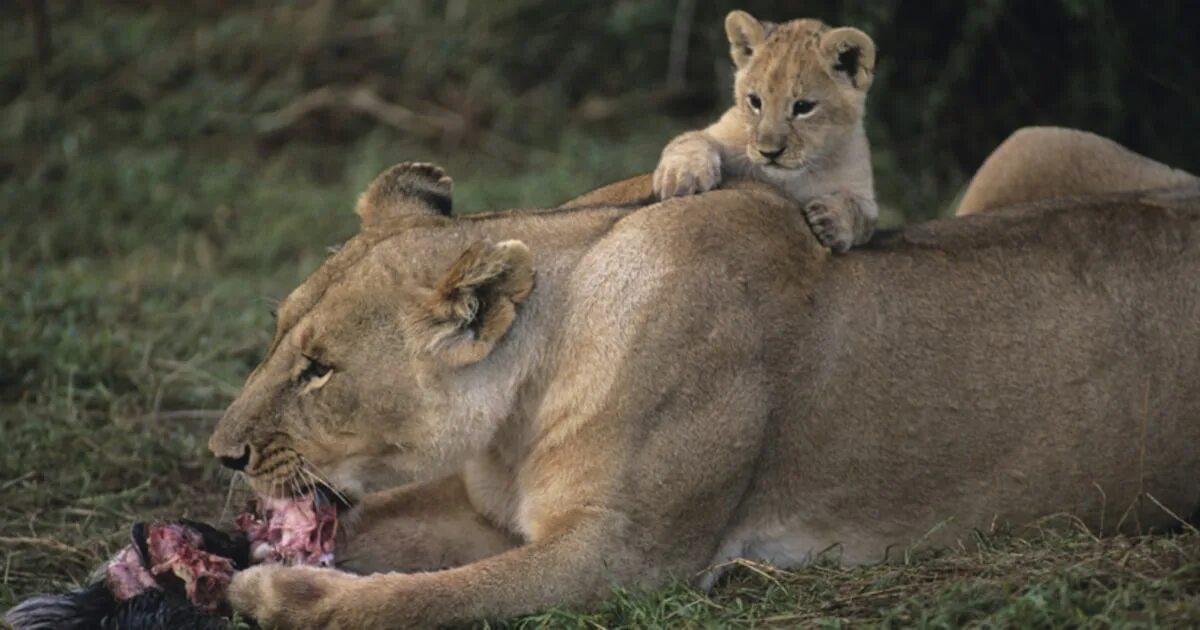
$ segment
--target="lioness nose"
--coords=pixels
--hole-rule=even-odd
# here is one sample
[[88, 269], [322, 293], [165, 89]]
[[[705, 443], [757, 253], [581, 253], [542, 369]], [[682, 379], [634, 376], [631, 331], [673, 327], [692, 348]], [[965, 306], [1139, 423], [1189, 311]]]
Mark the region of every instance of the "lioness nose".
[[771, 150], [759, 149], [760, 154], [765, 158], [769, 160], [774, 160], [782, 155], [785, 151], [785, 147], [781, 147], [775, 150]]
[[250, 460], [251, 450], [248, 445], [244, 447], [242, 455], [238, 457], [228, 457], [222, 456], [218, 458], [224, 466], [233, 470], [238, 471], [244, 470]]

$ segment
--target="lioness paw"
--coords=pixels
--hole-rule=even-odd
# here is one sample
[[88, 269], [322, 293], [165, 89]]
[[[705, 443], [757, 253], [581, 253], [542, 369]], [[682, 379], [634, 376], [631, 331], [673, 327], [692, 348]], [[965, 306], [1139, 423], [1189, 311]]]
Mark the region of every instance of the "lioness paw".
[[262, 626], [291, 628], [306, 627], [328, 627], [333, 623], [339, 600], [343, 600], [356, 577], [336, 570], [274, 564], [264, 564], [235, 574], [228, 592], [229, 603], [236, 612], [254, 619]]
[[700, 193], [713, 189], [721, 180], [721, 163], [719, 154], [707, 146], [683, 146], [674, 147], [667, 146], [653, 175], [653, 187], [656, 197], [663, 199]]
[[838, 253], [845, 253], [855, 241], [854, 222], [852, 215], [855, 210], [854, 201], [845, 195], [831, 194], [819, 197], [808, 202], [803, 209], [805, 219], [820, 243]]

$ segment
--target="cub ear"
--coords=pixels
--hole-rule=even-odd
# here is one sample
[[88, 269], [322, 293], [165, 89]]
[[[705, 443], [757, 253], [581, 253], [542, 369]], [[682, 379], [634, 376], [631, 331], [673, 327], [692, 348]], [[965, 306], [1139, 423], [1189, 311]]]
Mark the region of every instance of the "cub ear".
[[430, 163], [405, 162], [392, 166], [376, 178], [360, 196], [355, 211], [361, 218], [363, 227], [368, 228], [377, 226], [399, 217], [418, 214], [434, 214], [448, 216], [452, 208], [453, 181], [440, 166]]
[[820, 49], [826, 63], [826, 70], [835, 79], [847, 82], [854, 88], [865, 91], [872, 84], [876, 59], [876, 46], [870, 37], [858, 29], [846, 27], [830, 30], [821, 37]]
[[419, 329], [413, 332], [424, 337], [423, 348], [453, 365], [464, 365], [483, 360], [509, 329], [516, 316], [516, 307], [530, 295], [535, 282], [531, 251], [521, 241], [512, 240], [494, 244], [488, 241], [478, 241], [465, 250], [432, 290], [427, 310], [416, 324]]
[[755, 51], [765, 40], [774, 24], [761, 22], [745, 11], [735, 10], [728, 14], [725, 21], [725, 28], [730, 47], [730, 53], [736, 67], [741, 69], [748, 63]]

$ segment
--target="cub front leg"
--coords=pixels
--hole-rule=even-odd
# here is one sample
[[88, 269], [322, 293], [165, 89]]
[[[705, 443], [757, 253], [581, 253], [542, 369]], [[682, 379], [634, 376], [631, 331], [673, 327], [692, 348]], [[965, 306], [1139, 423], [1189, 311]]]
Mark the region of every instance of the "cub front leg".
[[853, 246], [867, 242], [873, 233], [879, 210], [874, 199], [842, 191], [814, 198], [806, 203], [803, 208], [805, 219], [821, 244], [835, 252], [844, 253]]
[[505, 551], [518, 544], [514, 537], [491, 524], [470, 503], [463, 481], [457, 475], [443, 479], [413, 484], [368, 495], [348, 518], [337, 546], [338, 568], [361, 574], [390, 571], [410, 572], [435, 570], [464, 565]]
[[538, 541], [460, 568], [416, 574], [390, 573], [356, 576], [330, 569], [262, 565], [236, 574], [228, 594], [233, 608], [267, 627], [304, 628], [392, 628], [431, 627], [486, 618], [503, 619], [555, 606], [579, 606], [597, 601], [607, 594], [613, 583], [628, 584], [637, 576], [654, 574], [653, 559], [641, 559], [640, 554], [624, 548], [614, 530], [594, 523], [578, 523]]
[[721, 180], [721, 156], [716, 144], [703, 132], [688, 132], [677, 137], [665, 147], [653, 176], [653, 191], [659, 199], [681, 196], [705, 192], [714, 188]]

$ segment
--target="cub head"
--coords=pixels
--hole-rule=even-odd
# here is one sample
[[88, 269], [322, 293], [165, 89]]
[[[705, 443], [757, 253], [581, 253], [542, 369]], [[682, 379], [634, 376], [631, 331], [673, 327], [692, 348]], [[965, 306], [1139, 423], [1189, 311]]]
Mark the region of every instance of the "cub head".
[[519, 309], [534, 288], [531, 252], [520, 241], [493, 242], [473, 239], [448, 216], [451, 181], [440, 168], [423, 164], [400, 164], [380, 175], [358, 201], [362, 230], [278, 305], [275, 337], [268, 352], [217, 425], [208, 445], [224, 464], [242, 472], [257, 491], [278, 496], [301, 493], [324, 484], [353, 497], [371, 487], [394, 484], [398, 478], [436, 475], [484, 447], [508, 412], [514, 384], [504, 378], [512, 370], [496, 365], [498, 350], [513, 342]]
[[727, 16], [725, 26], [735, 67], [735, 106], [747, 128], [746, 154], [752, 163], [780, 169], [807, 169], [821, 162], [821, 158], [856, 133], [861, 124], [866, 94], [873, 79], [876, 54], [874, 43], [865, 33], [853, 28], [832, 28], [816, 20], [795, 20], [780, 24], [762, 22], [744, 11], [733, 11]]

